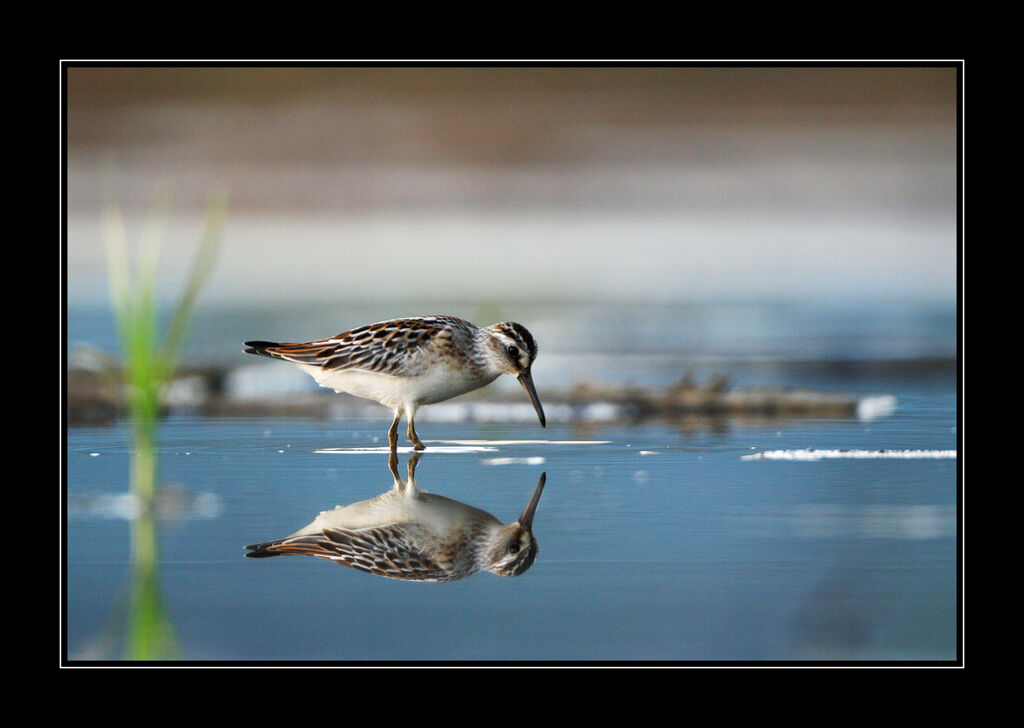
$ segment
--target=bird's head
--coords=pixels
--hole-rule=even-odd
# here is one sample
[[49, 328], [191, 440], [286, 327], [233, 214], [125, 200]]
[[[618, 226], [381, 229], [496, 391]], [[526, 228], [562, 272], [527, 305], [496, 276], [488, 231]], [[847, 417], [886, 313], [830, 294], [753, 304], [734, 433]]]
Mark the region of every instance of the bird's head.
[[528, 570], [535, 561], [538, 551], [538, 543], [532, 531], [533, 520], [546, 480], [546, 472], [541, 477], [530, 501], [517, 521], [501, 527], [496, 533], [486, 553], [487, 570], [502, 576], [517, 576]]
[[515, 322], [501, 322], [485, 328], [487, 335], [485, 356], [489, 366], [502, 373], [508, 374], [516, 377], [528, 395], [536, 411], [542, 426], [546, 426], [546, 419], [532, 379], [532, 366], [537, 355], [538, 349], [535, 339], [525, 327]]

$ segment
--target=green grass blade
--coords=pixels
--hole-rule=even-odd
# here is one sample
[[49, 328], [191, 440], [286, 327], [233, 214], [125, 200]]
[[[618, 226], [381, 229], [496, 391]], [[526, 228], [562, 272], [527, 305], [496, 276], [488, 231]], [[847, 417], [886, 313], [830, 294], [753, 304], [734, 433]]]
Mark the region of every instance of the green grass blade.
[[222, 241], [227, 204], [227, 193], [222, 191], [211, 195], [208, 201], [205, 223], [200, 243], [194, 259], [187, 284], [172, 318], [162, 352], [162, 358], [166, 366], [172, 371], [176, 368], [177, 361], [185, 335], [195, 308], [199, 293], [205, 284], [211, 273]]

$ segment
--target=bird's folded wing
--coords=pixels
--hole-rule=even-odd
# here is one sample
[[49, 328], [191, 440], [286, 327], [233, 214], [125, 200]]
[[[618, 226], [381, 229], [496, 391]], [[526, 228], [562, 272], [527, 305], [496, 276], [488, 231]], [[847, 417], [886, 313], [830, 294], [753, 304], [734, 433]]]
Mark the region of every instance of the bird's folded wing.
[[358, 570], [391, 578], [424, 581], [446, 581], [451, 579], [450, 574], [425, 552], [414, 545], [404, 524], [393, 524], [363, 529], [327, 529], [319, 533], [299, 536], [247, 547], [255, 557], [287, 554], [308, 555], [331, 560]]
[[331, 338], [306, 343], [265, 345], [260, 353], [294, 362], [319, 366], [327, 370], [358, 370], [402, 376], [411, 376], [418, 373], [430, 344], [438, 336], [447, 337], [446, 320], [440, 316], [414, 319], [401, 319], [360, 327]]

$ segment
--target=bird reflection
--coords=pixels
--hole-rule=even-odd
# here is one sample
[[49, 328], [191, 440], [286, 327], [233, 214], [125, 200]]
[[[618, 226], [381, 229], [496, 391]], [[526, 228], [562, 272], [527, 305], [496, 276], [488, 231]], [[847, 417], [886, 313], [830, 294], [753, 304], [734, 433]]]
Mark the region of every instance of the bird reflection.
[[421, 454], [415, 453], [408, 462], [408, 479], [403, 481], [398, 472], [398, 456], [392, 451], [388, 463], [395, 483], [392, 489], [374, 498], [322, 512], [313, 522], [286, 538], [246, 546], [246, 557], [261, 558], [291, 554], [307, 555], [331, 560], [358, 570], [391, 578], [435, 582], [455, 581], [484, 570], [503, 576], [517, 576], [532, 567], [539, 546], [532, 532], [533, 519], [547, 478], [542, 474], [530, 500], [517, 520], [506, 525], [489, 513], [457, 501], [420, 490], [415, 483], [415, 469]]

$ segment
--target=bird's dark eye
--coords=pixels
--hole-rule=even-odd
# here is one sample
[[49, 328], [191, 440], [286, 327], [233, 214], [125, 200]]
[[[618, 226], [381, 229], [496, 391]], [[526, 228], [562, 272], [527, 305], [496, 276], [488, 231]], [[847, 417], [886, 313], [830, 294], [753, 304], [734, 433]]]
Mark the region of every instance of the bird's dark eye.
[[508, 548], [509, 553], [514, 554], [518, 552], [520, 547], [518, 543], [512, 543]]
[[519, 349], [514, 345], [510, 345], [506, 348], [508, 353], [513, 359], [518, 358], [519, 353]]

